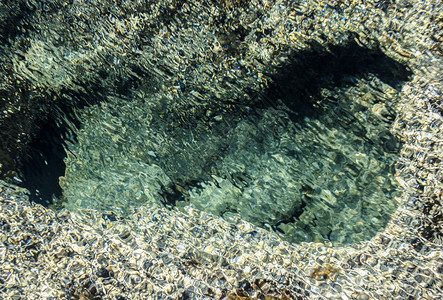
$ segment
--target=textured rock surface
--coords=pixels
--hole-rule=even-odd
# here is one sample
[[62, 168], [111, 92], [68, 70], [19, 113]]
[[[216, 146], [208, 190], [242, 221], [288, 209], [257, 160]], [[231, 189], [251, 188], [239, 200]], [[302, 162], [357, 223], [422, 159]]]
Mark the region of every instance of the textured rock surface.
[[[210, 5], [189, 2], [142, 4], [122, 1], [113, 6], [108, 2], [74, 2], [52, 6], [42, 1], [33, 8], [42, 19], [33, 19], [19, 14], [18, 19], [33, 25], [24, 33], [16, 32], [6, 37], [4, 27], [0, 27], [1, 38], [9, 41], [8, 47], [2, 46], [3, 59], [10, 60], [10, 70], [33, 91], [40, 87], [46, 93], [70, 96], [75, 103], [79, 94], [104, 95], [142, 86], [166, 97], [166, 117], [173, 128], [206, 114], [208, 110], [220, 113], [237, 103], [247, 104], [254, 100], [251, 96], [272, 83], [272, 77], [293, 51], [311, 50], [324, 52], [332, 45], [342, 45], [354, 41], [366, 48], [380, 48], [387, 56], [407, 65], [414, 75], [400, 90], [393, 131], [403, 144], [395, 175], [403, 188], [397, 210], [385, 229], [371, 240], [342, 247], [313, 243], [290, 245], [269, 232], [239, 220], [234, 224], [191, 209], [185, 214], [156, 206], [132, 208], [130, 218], [124, 219], [94, 211], [85, 211], [81, 214], [65, 211], [58, 213], [27, 202], [19, 189], [1, 183], [0, 220], [0, 291], [3, 298], [101, 298], [105, 299], [176, 298], [252, 297], [266, 295], [284, 299], [291, 298], [442, 298], [442, 168], [443, 131], [441, 35], [442, 25], [442, 5], [436, 1], [411, 2], [359, 1], [308, 1], [296, 5], [278, 1], [250, 2], [225, 1]], [[8, 1], [1, 1], [2, 12], [11, 10]], [[2, 126], [12, 115], [2, 112]], [[375, 114], [383, 107], [373, 106]]]

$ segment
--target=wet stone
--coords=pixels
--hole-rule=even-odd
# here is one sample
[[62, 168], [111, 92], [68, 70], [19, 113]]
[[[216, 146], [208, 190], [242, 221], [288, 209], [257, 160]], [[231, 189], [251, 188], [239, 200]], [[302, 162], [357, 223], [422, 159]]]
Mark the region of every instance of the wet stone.
[[[0, 0], [0, 81], [0, 123], [2, 138], [0, 172], [13, 166], [10, 155], [26, 155], [30, 139], [42, 137], [38, 128], [48, 129], [45, 135], [62, 137], [36, 152], [38, 160], [25, 165], [39, 182], [56, 190], [59, 179], [63, 194], [55, 194], [50, 209], [28, 201], [27, 191], [0, 181], [0, 232], [7, 241], [0, 244], [0, 299], [96, 299], [265, 298], [300, 299], [344, 298], [366, 299], [443, 298], [438, 273], [442, 265], [441, 196], [442, 126], [438, 97], [442, 91], [439, 22], [443, 9], [441, 1], [322, 1], [107, 1], [41, 1], [36, 5], [31, 1], [18, 1], [16, 6]], [[55, 166], [45, 155], [60, 147], [66, 151]], [[52, 196], [51, 189], [33, 189], [41, 197]], [[55, 131], [38, 123], [43, 120], [63, 130]], [[16, 183], [25, 169], [16, 169]]]

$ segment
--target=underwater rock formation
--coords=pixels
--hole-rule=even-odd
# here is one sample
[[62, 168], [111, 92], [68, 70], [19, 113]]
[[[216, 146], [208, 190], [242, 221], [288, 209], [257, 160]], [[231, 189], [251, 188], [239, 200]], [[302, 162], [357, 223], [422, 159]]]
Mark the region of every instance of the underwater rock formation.
[[[347, 153], [324, 150], [322, 155], [339, 155], [335, 160], [355, 161], [354, 155], [365, 157], [366, 163], [344, 163], [344, 168], [355, 175], [336, 176], [341, 171], [326, 171], [336, 167], [316, 162], [315, 154], [300, 164], [299, 159], [317, 146], [303, 144], [303, 139], [311, 139], [317, 134], [295, 137], [296, 129], [291, 129], [291, 121], [298, 122], [310, 114], [331, 113], [333, 106], [348, 106], [334, 90], [353, 86], [363, 76], [369, 81], [380, 79], [395, 88], [408, 77], [408, 69], [383, 54], [375, 40], [368, 39], [365, 44], [354, 29], [341, 30], [346, 22], [334, 24], [335, 30], [312, 31], [303, 20], [310, 14], [306, 7], [296, 6], [290, 15], [281, 2], [272, 9], [262, 8], [258, 2], [236, 4], [224, 1], [203, 3], [183, 2], [104, 3], [41, 3], [31, 10], [41, 18], [31, 25], [48, 34], [26, 33], [27, 46], [13, 45], [22, 56], [11, 59], [17, 72], [26, 74], [30, 81], [43, 86], [46, 93], [54, 94], [54, 103], [36, 117], [58, 125], [37, 127], [34, 131], [51, 129], [53, 135], [71, 136], [66, 174], [61, 174], [63, 154], [44, 153], [39, 146], [34, 160], [44, 160], [39, 164], [48, 169], [46, 179], [51, 181], [62, 175], [63, 201], [66, 207], [86, 207], [119, 211], [128, 209], [128, 205], [152, 203], [183, 206], [187, 204], [227, 217], [239, 216], [256, 224], [283, 232], [305, 227], [301, 235], [314, 231], [308, 239], [322, 240], [335, 235], [329, 225], [322, 229], [315, 215], [324, 220], [334, 219], [331, 207], [311, 208], [313, 193], [335, 210], [368, 217], [353, 202], [372, 197], [374, 203], [390, 203], [383, 218], [373, 216], [374, 223], [386, 224], [395, 205], [391, 187], [381, 188], [391, 200], [385, 201], [372, 194], [376, 186], [362, 193], [357, 185], [365, 185], [358, 177], [370, 182], [381, 169], [379, 183], [392, 182], [384, 174], [392, 173], [393, 159], [383, 167], [364, 150], [353, 149]], [[60, 188], [48, 189], [35, 183], [42, 174], [33, 172], [38, 166], [32, 159], [25, 162], [22, 171], [25, 186], [34, 191], [43, 203], [54, 194], [60, 198]], [[374, 129], [360, 128], [356, 135], [382, 147], [391, 134], [374, 123]], [[396, 97], [373, 96], [372, 103], [383, 107], [391, 119]], [[369, 114], [372, 108], [364, 105], [344, 114]], [[287, 124], [281, 128], [261, 122], [262, 118], [270, 118]], [[359, 116], [345, 116], [339, 111], [347, 125], [354, 128]], [[376, 162], [374, 175], [360, 174], [360, 169]], [[318, 172], [343, 183], [335, 184], [317, 178]], [[374, 83], [380, 95], [387, 92], [388, 86]], [[291, 146], [275, 147], [282, 142], [298, 144], [299, 153]], [[339, 190], [355, 189], [344, 196]], [[49, 157], [60, 157], [51, 166]], [[34, 132], [34, 141], [43, 137]], [[268, 164], [277, 158], [278, 165]], [[79, 136], [73, 123], [80, 127]], [[45, 139], [46, 144], [53, 145], [53, 141]], [[58, 133], [59, 127], [68, 128]], [[351, 223], [362, 223], [359, 218]], [[289, 113], [289, 120], [282, 116]], [[342, 140], [354, 140], [349, 136]], [[356, 231], [368, 231], [362, 227]], [[335, 205], [337, 195], [340, 203]]]
[[[441, 2], [435, 1], [97, 1], [0, 1], [1, 120], [1, 176], [19, 177], [29, 189], [39, 190], [42, 202], [54, 192], [35, 184], [41, 173], [55, 179], [62, 175], [63, 196], [53, 203], [77, 210], [57, 212], [26, 202], [20, 189], [2, 184], [0, 217], [2, 249], [1, 264], [11, 275], [0, 282], [0, 291], [6, 295], [53, 297], [156, 297], [160, 298], [253, 297], [260, 296], [314, 298], [342, 296], [368, 298], [440, 297], [442, 217], [441, 200], [442, 125], [441, 82]], [[305, 243], [291, 245], [277, 238], [289, 234], [291, 242], [318, 241], [326, 244]], [[349, 245], [341, 248], [329, 247], [327, 241]], [[22, 287], [20, 277], [34, 283]], [[63, 169], [64, 149], [68, 152]]]

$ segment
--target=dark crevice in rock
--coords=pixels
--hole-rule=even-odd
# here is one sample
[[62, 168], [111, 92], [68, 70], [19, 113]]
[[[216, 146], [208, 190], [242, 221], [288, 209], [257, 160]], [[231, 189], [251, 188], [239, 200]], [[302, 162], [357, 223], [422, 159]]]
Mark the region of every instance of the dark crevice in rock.
[[35, 202], [43, 205], [47, 205], [51, 204], [50, 200], [55, 196], [60, 197], [62, 191], [57, 179], [64, 175], [65, 165], [63, 161], [66, 155], [63, 145], [63, 129], [58, 127], [54, 122], [48, 122], [41, 127], [40, 131], [31, 144], [30, 142], [28, 157], [24, 162], [22, 170], [23, 178], [22, 186], [27, 188], [30, 192], [30, 199]]
[[33, 128], [29, 130], [31, 136], [28, 143], [22, 146], [22, 150], [21, 154], [14, 157], [15, 170], [20, 182], [16, 182], [20, 186], [28, 189], [30, 193], [30, 200], [45, 206], [51, 205], [54, 197], [60, 197], [62, 192], [59, 182], [59, 177], [65, 175], [65, 167], [64, 160], [66, 156], [66, 142], [76, 142], [76, 130], [81, 127], [76, 111], [85, 107], [105, 100], [104, 91], [100, 86], [92, 89], [90, 84], [82, 84], [88, 93], [84, 93], [71, 90], [64, 90], [52, 106], [42, 106], [43, 109], [33, 113], [34, 120], [27, 124]]
[[307, 116], [311, 118], [320, 112], [314, 107], [315, 103], [321, 102], [325, 98], [321, 94], [321, 89], [325, 88], [330, 90], [355, 84], [358, 78], [363, 78], [371, 74], [398, 90], [403, 83], [409, 79], [412, 73], [406, 66], [388, 57], [380, 49], [374, 50], [364, 48], [354, 43], [342, 46], [333, 46], [325, 47], [315, 43], [312, 48], [315, 51], [305, 51], [292, 54], [288, 63], [279, 68], [275, 74], [270, 76], [274, 82], [263, 95], [262, 106], [267, 106], [271, 103], [275, 103], [275, 99], [281, 99], [286, 106], [293, 112], [292, 116], [295, 121]]

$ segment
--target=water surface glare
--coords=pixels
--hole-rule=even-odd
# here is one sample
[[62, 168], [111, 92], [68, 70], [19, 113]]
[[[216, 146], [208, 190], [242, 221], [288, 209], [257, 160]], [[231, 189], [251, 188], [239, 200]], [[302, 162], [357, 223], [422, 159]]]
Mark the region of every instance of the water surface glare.
[[[397, 185], [394, 176], [394, 164], [399, 145], [388, 129], [393, 117], [389, 113], [389, 105], [395, 102], [395, 90], [375, 77], [369, 77], [351, 85], [330, 90], [327, 98], [309, 107], [309, 114], [302, 115], [308, 109], [301, 106], [298, 113], [284, 104], [288, 99], [277, 99], [272, 106], [247, 107], [227, 113], [207, 113], [206, 117], [172, 126], [164, 112], [159, 94], [139, 93], [130, 100], [111, 96], [107, 102], [86, 108], [81, 112], [83, 128], [77, 134], [77, 142], [69, 145], [66, 176], [61, 179], [65, 206], [72, 209], [84, 207], [127, 214], [130, 207], [153, 203], [181, 209], [187, 206], [206, 211], [232, 221], [237, 217], [276, 232], [283, 238], [292, 242], [329, 240], [338, 245], [369, 239], [385, 226], [396, 207]], [[385, 102], [370, 92], [376, 89], [386, 91]]]

